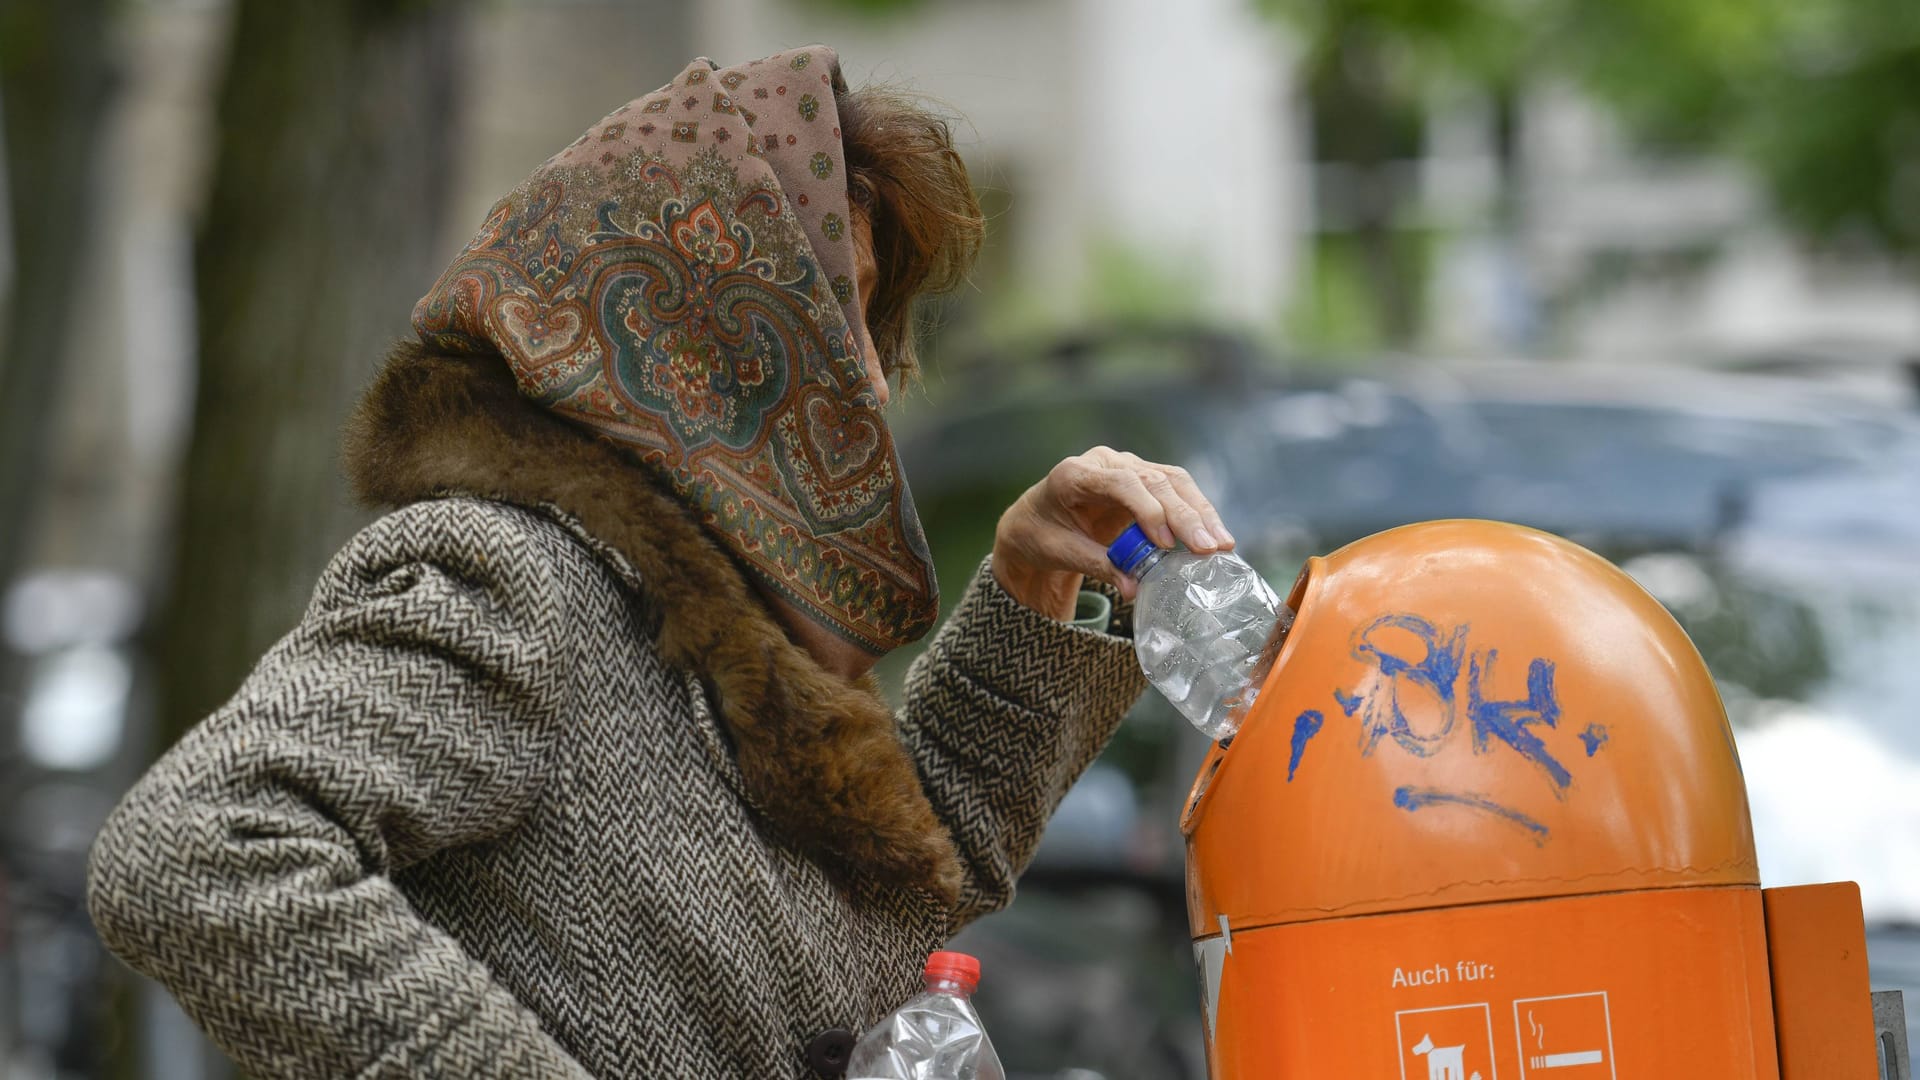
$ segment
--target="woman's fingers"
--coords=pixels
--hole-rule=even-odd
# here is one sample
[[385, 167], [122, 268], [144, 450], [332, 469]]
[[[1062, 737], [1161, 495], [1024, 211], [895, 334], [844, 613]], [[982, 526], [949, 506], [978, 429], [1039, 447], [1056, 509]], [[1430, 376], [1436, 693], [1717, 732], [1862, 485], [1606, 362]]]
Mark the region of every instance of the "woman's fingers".
[[[1208, 552], [1233, 546], [1234, 541], [1213, 505], [1202, 493], [1185, 469], [1145, 460], [1131, 453], [1097, 447], [1087, 455], [1108, 467], [1132, 471], [1160, 505], [1160, 515], [1170, 527], [1171, 536], [1193, 551]], [[1161, 546], [1170, 546], [1168, 536], [1150, 533]]]
[[1159, 546], [1172, 546], [1177, 534], [1169, 525], [1167, 507], [1149, 488], [1137, 472], [1129, 468], [1098, 465], [1078, 459], [1069, 459], [1056, 469], [1055, 474], [1066, 471], [1062, 478], [1068, 497], [1062, 500], [1069, 507], [1096, 507], [1104, 503], [1125, 510]]
[[1170, 477], [1163, 471], [1144, 470], [1139, 474], [1145, 487], [1161, 504], [1168, 523], [1177, 538], [1190, 550], [1208, 552], [1216, 550], [1221, 542], [1208, 530], [1204, 516], [1176, 488]]
[[1200, 490], [1187, 471], [1179, 466], [1161, 466], [1174, 490], [1199, 513], [1207, 530], [1222, 548], [1232, 548], [1235, 542], [1216, 509]]
[[1184, 469], [1152, 462], [1106, 447], [1097, 447], [1061, 462], [1004, 513], [996, 529], [994, 564], [996, 578], [1018, 601], [1058, 618], [1070, 617], [1073, 594], [1084, 577], [1107, 581], [1130, 600], [1138, 588], [1133, 580], [1116, 569], [1107, 558], [1107, 544], [1130, 517], [1156, 545], [1169, 548], [1181, 545], [1204, 554], [1234, 545], [1216, 510]]

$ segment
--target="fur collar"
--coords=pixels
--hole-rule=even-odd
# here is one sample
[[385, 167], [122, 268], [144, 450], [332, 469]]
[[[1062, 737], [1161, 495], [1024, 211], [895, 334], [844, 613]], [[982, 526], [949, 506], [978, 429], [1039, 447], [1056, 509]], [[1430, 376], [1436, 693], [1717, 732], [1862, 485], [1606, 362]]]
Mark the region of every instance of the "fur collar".
[[505, 363], [497, 358], [451, 355], [409, 342], [398, 346], [349, 421], [343, 458], [358, 497], [375, 506], [396, 506], [448, 493], [479, 495], [530, 508], [558, 508], [631, 564], [660, 620], [654, 641], [665, 661], [700, 677], [732, 742], [747, 794], [775, 832], [829, 867], [870, 876], [882, 883], [924, 890], [952, 905], [961, 873], [951, 838], [935, 815], [871, 676], [857, 685], [829, 673], [789, 640], [735, 564], [683, 508], [617, 445], [579, 429], [521, 396]]

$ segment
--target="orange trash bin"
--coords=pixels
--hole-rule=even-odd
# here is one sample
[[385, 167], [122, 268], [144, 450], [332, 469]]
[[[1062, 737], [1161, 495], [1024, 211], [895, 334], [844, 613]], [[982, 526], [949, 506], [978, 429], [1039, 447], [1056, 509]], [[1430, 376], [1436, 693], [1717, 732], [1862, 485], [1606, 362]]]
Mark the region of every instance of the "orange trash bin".
[[1700, 655], [1666, 610], [1621, 570], [1575, 544], [1535, 530], [1484, 521], [1441, 521], [1391, 530], [1308, 562], [1289, 599], [1298, 615], [1240, 732], [1206, 759], [1184, 811], [1191, 926], [1202, 982], [1213, 1078], [1360, 1078], [1371, 1080], [1746, 1080], [1778, 1078], [1765, 922], [1745, 790], [1726, 714]]

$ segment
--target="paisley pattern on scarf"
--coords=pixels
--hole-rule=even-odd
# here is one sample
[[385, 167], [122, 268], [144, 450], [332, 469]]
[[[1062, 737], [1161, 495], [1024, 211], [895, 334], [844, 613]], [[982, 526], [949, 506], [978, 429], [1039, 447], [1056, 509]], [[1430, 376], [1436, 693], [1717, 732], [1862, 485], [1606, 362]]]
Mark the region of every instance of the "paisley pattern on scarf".
[[[618, 109], [497, 204], [480, 231], [414, 311], [415, 330], [439, 348], [504, 354], [527, 396], [626, 445], [660, 476], [757, 578], [824, 624], [875, 653], [921, 637], [938, 611], [930, 555], [863, 361], [864, 319], [847, 283], [854, 266], [836, 106], [837, 61], [818, 46], [718, 73], [704, 59], [652, 95]], [[738, 105], [740, 97], [763, 98], [769, 86], [782, 107], [756, 115]], [[728, 92], [682, 97], [691, 86], [709, 90], [715, 81]], [[626, 119], [664, 113], [660, 124]]]

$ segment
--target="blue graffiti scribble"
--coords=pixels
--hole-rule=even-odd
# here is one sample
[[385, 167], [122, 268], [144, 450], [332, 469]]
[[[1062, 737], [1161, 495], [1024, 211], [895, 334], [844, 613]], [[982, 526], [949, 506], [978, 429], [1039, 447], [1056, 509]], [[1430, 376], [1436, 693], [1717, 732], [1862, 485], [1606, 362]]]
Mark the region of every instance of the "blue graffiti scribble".
[[1517, 811], [1502, 805], [1483, 795], [1471, 792], [1457, 793], [1442, 791], [1436, 789], [1402, 786], [1395, 791], [1393, 801], [1397, 807], [1410, 812], [1437, 805], [1455, 805], [1489, 812], [1527, 831], [1536, 846], [1543, 846], [1550, 838], [1549, 828]]
[[1291, 739], [1291, 748], [1287, 778], [1288, 783], [1292, 782], [1309, 740], [1320, 731], [1324, 723], [1324, 716], [1319, 710], [1308, 710], [1303, 712], [1296, 718]]
[[1591, 723], [1578, 735], [1585, 746], [1586, 756], [1592, 758], [1609, 740], [1609, 731], [1604, 725], [1597, 723]]
[[1540, 768], [1551, 781], [1556, 797], [1563, 798], [1572, 778], [1568, 770], [1550, 754], [1545, 744], [1530, 728], [1536, 724], [1555, 729], [1561, 711], [1553, 687], [1554, 664], [1544, 659], [1535, 659], [1530, 663], [1528, 675], [1528, 696], [1525, 700], [1489, 701], [1482, 698], [1481, 685], [1491, 681], [1499, 650], [1489, 649], [1472, 657], [1468, 679], [1468, 710], [1474, 734], [1475, 753], [1487, 753], [1489, 738], [1497, 738]]
[[[1356, 690], [1354, 698], [1365, 698], [1367, 708], [1363, 724], [1363, 755], [1371, 754], [1382, 735], [1391, 735], [1400, 746], [1417, 756], [1429, 757], [1438, 752], [1455, 725], [1455, 688], [1465, 650], [1466, 625], [1457, 626], [1444, 637], [1434, 623], [1412, 614], [1388, 614], [1377, 619], [1355, 635], [1351, 653], [1357, 659], [1373, 663], [1387, 686]], [[1432, 731], [1416, 731], [1408, 721], [1399, 701], [1403, 679], [1426, 688], [1439, 703], [1439, 725]], [[1399, 629], [1419, 640], [1425, 654], [1416, 660], [1400, 656], [1375, 644], [1372, 639], [1377, 630]], [[1347, 699], [1341, 698], [1342, 709], [1347, 708]]]
[[[1444, 698], [1451, 699], [1453, 685], [1458, 675], [1464, 650], [1462, 642], [1468, 627], [1460, 625], [1443, 641], [1433, 623], [1417, 615], [1405, 614], [1388, 614], [1378, 618], [1357, 634], [1353, 650], [1356, 658], [1365, 659], [1370, 655], [1381, 672], [1391, 677], [1406, 674], [1427, 685]], [[1389, 628], [1405, 630], [1420, 640], [1425, 647], [1425, 655], [1416, 662], [1399, 656], [1374, 645], [1370, 638], [1378, 631]]]
[[[1442, 626], [1410, 612], [1381, 615], [1354, 634], [1349, 644], [1352, 657], [1370, 668], [1351, 689], [1333, 688], [1330, 694], [1345, 717], [1356, 719], [1360, 755], [1371, 756], [1387, 735], [1404, 751], [1424, 759], [1440, 753], [1460, 726], [1472, 729], [1471, 754], [1486, 755], [1498, 745], [1517, 753], [1544, 774], [1556, 799], [1566, 801], [1574, 777], [1543, 740], [1541, 728], [1558, 731], [1563, 714], [1555, 686], [1555, 664], [1544, 656], [1528, 662], [1525, 697], [1509, 700], [1493, 699], [1499, 651], [1495, 649], [1468, 650], [1469, 625]], [[1408, 786], [1396, 790], [1394, 804], [1409, 811], [1440, 804], [1457, 805], [1492, 813], [1527, 831], [1537, 843], [1545, 843], [1549, 831], [1539, 822], [1482, 794]], [[1308, 744], [1321, 730], [1326, 716], [1317, 710], [1304, 710], [1295, 719], [1287, 781], [1294, 780]], [[1576, 734], [1590, 759], [1604, 749], [1611, 737], [1606, 725], [1594, 721]]]

